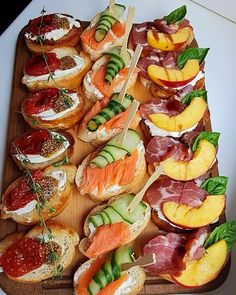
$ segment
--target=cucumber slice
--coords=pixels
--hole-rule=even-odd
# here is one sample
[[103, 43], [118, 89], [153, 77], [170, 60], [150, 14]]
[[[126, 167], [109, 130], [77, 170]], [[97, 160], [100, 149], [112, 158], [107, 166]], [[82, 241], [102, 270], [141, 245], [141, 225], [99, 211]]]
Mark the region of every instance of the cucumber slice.
[[131, 248], [127, 246], [123, 246], [119, 248], [114, 252], [113, 253], [111, 259], [111, 263], [113, 275], [115, 280], [119, 278], [121, 274], [121, 265], [125, 263], [133, 262], [134, 260], [132, 256], [133, 252], [132, 248]]
[[110, 28], [105, 24], [101, 23], [97, 28], [96, 30], [103, 30], [107, 32], [108, 32]]
[[105, 82], [111, 85], [113, 78], [113, 76], [109, 74], [106, 74], [105, 78]]
[[111, 163], [115, 160], [114, 159], [109, 152], [102, 150], [100, 153], [100, 155], [104, 156], [109, 163]]
[[114, 107], [114, 111], [117, 111], [117, 115], [118, 114], [122, 112], [126, 110], [125, 109], [122, 104], [119, 103], [119, 102], [112, 98], [110, 102], [109, 103], [112, 107], [113, 109]]
[[89, 217], [89, 221], [95, 226], [93, 227], [98, 227], [104, 224], [103, 221], [101, 214], [99, 213], [100, 214], [93, 215]]
[[103, 222], [104, 225], [111, 224], [110, 219], [107, 213], [103, 211], [101, 211], [100, 214], [102, 218]]
[[115, 256], [113, 252], [111, 259], [111, 263], [112, 273], [115, 281], [116, 280], [120, 277], [121, 272], [119, 268], [116, 263], [115, 258]]
[[96, 283], [97, 281], [100, 287], [100, 289], [103, 289], [107, 284], [106, 277], [103, 271], [101, 270], [99, 270], [95, 275], [93, 278], [95, 281]]
[[107, 145], [102, 149], [104, 150], [111, 153], [115, 160], [115, 161], [123, 158], [127, 154], [126, 150], [120, 148], [115, 146]]
[[110, 222], [110, 224], [119, 223], [117, 222], [122, 222], [124, 221], [120, 214], [115, 210], [111, 207], [108, 207], [104, 209], [103, 208], [102, 212], [105, 212], [109, 218]]
[[100, 116], [104, 117], [102, 118], [106, 120], [104, 123], [107, 121], [108, 121], [112, 118], [107, 114], [107, 112], [103, 110], [99, 113], [99, 117]]
[[94, 37], [96, 42], [101, 42], [105, 37], [107, 33], [107, 31], [103, 29], [100, 29], [95, 31], [95, 35]]
[[93, 280], [89, 283], [89, 284], [87, 288], [88, 293], [91, 295], [96, 295], [100, 290], [100, 288], [98, 284]]
[[99, 155], [93, 160], [92, 160], [90, 164], [93, 164], [100, 168], [102, 168], [109, 164], [105, 157], [104, 157], [100, 155]]
[[144, 202], [140, 202], [139, 204], [132, 213], [129, 213], [127, 209], [129, 207], [128, 206], [133, 199], [134, 198], [134, 194], [128, 194], [121, 198], [120, 198], [109, 204], [109, 206], [118, 212], [123, 219], [127, 222], [132, 224], [136, 222], [145, 212], [147, 208], [147, 207]]
[[111, 260], [109, 259], [107, 259], [105, 263], [102, 267], [102, 269], [106, 277], [107, 283], [109, 283], [113, 281], [114, 279], [111, 266]]

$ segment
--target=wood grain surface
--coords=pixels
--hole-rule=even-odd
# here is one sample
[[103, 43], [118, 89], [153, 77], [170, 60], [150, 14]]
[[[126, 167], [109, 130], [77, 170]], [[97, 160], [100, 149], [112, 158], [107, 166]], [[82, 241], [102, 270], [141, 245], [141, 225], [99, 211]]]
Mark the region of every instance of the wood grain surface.
[[[3, 178], [3, 191], [14, 180], [20, 176], [20, 172], [16, 166], [9, 153], [9, 148], [12, 141], [16, 136], [30, 130], [19, 111], [21, 104], [27, 93], [27, 89], [21, 82], [23, 67], [30, 55], [26, 47], [24, 40], [25, 27], [20, 33], [17, 41], [15, 59], [15, 63], [13, 77], [11, 102], [9, 118], [8, 134], [6, 144], [6, 154]], [[42, 294], [51, 295], [71, 295], [73, 292], [72, 277], [74, 272], [80, 264], [87, 260], [78, 250], [76, 258], [70, 267], [64, 273], [62, 278], [48, 280], [41, 283], [33, 284], [22, 284], [11, 281], [2, 273], [0, 275], [0, 286], [8, 295], [38, 295]], [[230, 258], [228, 262], [218, 278], [212, 282], [200, 288], [184, 288], [171, 283], [158, 277], [154, 277], [148, 276], [141, 294], [145, 295], [158, 294], [200, 293], [215, 289], [224, 282], [228, 274], [230, 266]], [[97, 205], [87, 196], [81, 196], [75, 188], [74, 189], [69, 206], [55, 219], [72, 226], [79, 232], [80, 238], [83, 238], [83, 223], [86, 216], [90, 210]], [[141, 253], [141, 248], [146, 242], [160, 233], [159, 229], [151, 222], [149, 224], [137, 239], [129, 244], [134, 248], [137, 258]], [[91, 144], [85, 143], [76, 138], [76, 127], [71, 132], [75, 139], [75, 147], [71, 162], [77, 165], [94, 149]], [[0, 220], [0, 241], [10, 233], [22, 231], [28, 231], [31, 227], [22, 226], [17, 224], [11, 220]], [[148, 100], [151, 96], [149, 92], [137, 82], [132, 94], [142, 103]], [[205, 125], [205, 130], [212, 130], [209, 120]], [[218, 175], [217, 167], [212, 175]], [[84, 27], [88, 25], [87, 21], [82, 23]], [[220, 222], [224, 222], [226, 217], [222, 217]], [[146, 175], [143, 185], [149, 176]], [[196, 46], [196, 41], [192, 46]], [[89, 104], [85, 107], [89, 109]]]

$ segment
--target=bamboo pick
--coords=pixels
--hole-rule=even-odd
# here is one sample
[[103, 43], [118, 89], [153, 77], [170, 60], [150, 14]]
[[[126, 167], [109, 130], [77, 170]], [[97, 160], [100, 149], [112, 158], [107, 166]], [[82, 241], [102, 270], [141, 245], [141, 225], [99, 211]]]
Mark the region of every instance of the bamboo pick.
[[112, 15], [114, 12], [115, 4], [115, 0], [109, 0], [109, 11]]
[[142, 200], [144, 195], [146, 191], [153, 182], [160, 176], [163, 171], [163, 169], [162, 165], [159, 165], [158, 167], [148, 180], [142, 190], [137, 193], [131, 202], [128, 207], [128, 212], [133, 212], [134, 210]]
[[142, 46], [138, 45], [135, 50], [134, 54], [131, 61], [129, 69], [127, 78], [121, 90], [117, 99], [120, 102], [122, 102], [124, 97], [125, 96], [128, 85], [129, 80], [133, 73], [135, 69], [139, 59], [140, 55], [142, 51]]
[[127, 55], [129, 55], [129, 53], [127, 51], [128, 40], [130, 32], [132, 27], [135, 11], [135, 7], [131, 6], [129, 6], [125, 30], [124, 40], [122, 45], [120, 54], [122, 58], [127, 59]]
[[124, 128], [117, 138], [117, 142], [122, 145], [124, 142], [126, 137], [127, 131], [130, 125], [130, 124], [134, 117], [136, 113], [139, 106], [139, 102], [137, 100], [133, 100], [131, 105], [130, 106], [127, 118], [125, 124]]
[[142, 256], [144, 257], [139, 257], [136, 261], [129, 263], [125, 263], [121, 265], [121, 271], [126, 271], [135, 266], [145, 266], [150, 265], [156, 263], [155, 254], [153, 253], [149, 253], [149, 254]]

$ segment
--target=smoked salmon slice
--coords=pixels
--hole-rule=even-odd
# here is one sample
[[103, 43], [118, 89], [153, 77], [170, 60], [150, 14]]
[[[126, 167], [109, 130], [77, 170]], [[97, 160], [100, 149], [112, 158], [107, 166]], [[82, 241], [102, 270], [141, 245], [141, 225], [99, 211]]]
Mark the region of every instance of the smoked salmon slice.
[[116, 291], [123, 283], [124, 282], [128, 279], [128, 275], [126, 274], [122, 276], [119, 279], [114, 281], [109, 284], [96, 295], [114, 295]]

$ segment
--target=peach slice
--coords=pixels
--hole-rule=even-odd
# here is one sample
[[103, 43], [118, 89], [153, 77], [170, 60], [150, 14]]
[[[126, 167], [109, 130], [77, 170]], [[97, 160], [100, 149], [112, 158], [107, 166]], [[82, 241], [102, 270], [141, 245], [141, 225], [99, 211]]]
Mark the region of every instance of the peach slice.
[[183, 181], [192, 180], [199, 177], [208, 171], [213, 164], [215, 160], [216, 156], [216, 150], [215, 146], [208, 141], [203, 139], [199, 143], [197, 150], [194, 152], [193, 157], [190, 161], [182, 162], [184, 161], [178, 161], [171, 158], [166, 159], [162, 162], [163, 168], [164, 173], [169, 177], [173, 179]]
[[183, 204], [179, 204], [175, 202], [171, 201], [163, 203], [162, 210], [165, 217], [171, 222], [175, 224], [184, 228], [197, 228], [205, 226], [211, 223], [219, 217], [222, 213], [225, 207], [225, 195], [208, 195], [199, 208], [194, 208]]
[[206, 251], [202, 258], [198, 260], [191, 260], [186, 261], [186, 269], [178, 276], [172, 276], [173, 280], [178, 284], [182, 286], [189, 287], [198, 287], [204, 285], [213, 280], [218, 276], [221, 270], [225, 264], [227, 259], [227, 245], [225, 240], [220, 240], [206, 249]]
[[190, 82], [196, 77], [199, 72], [200, 68], [199, 67], [199, 61], [196, 59], [191, 59], [186, 62], [186, 63], [184, 67], [180, 70], [169, 68], [164, 67], [156, 65], [150, 65], [147, 70], [149, 76], [152, 81], [159, 85], [169, 87], [178, 87], [187, 85]]
[[183, 112], [178, 115], [170, 117], [168, 115], [164, 114], [153, 114], [149, 115], [149, 116], [152, 121], [157, 127], [168, 131], [177, 132], [182, 131], [188, 129], [192, 127], [200, 121], [203, 117], [207, 108], [207, 104], [203, 97], [196, 97], [194, 98], [193, 98], [190, 104]]
[[158, 49], [164, 51], [173, 51], [178, 49], [182, 47], [189, 39], [192, 35], [192, 30], [191, 32], [190, 28], [186, 27], [186, 28], [181, 29], [177, 32], [173, 34], [159, 33], [152, 30], [147, 31], [147, 41], [149, 45], [156, 49]]

